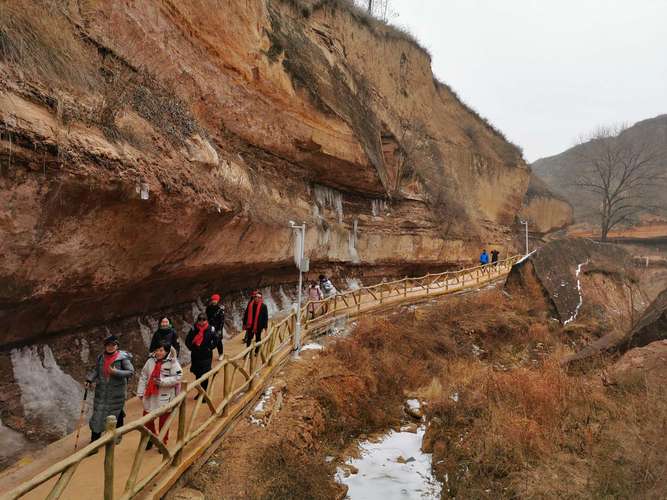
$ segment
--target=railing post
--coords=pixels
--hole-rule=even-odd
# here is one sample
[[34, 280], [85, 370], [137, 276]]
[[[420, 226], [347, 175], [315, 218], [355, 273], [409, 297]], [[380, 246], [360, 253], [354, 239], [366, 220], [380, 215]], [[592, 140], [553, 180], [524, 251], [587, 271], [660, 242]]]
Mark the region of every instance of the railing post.
[[407, 280], [408, 282], [407, 276], [405, 276], [404, 281], [404, 287], [403, 293], [404, 291], [404, 297], [407, 297]]
[[114, 467], [115, 441], [116, 417], [112, 415], [106, 417], [105, 426], [105, 434], [112, 433], [112, 438], [109, 442], [105, 444], [104, 475], [104, 500], [113, 500], [114, 496]]
[[178, 424], [177, 437], [177, 442], [181, 448], [177, 452], [174, 457], [174, 464], [179, 465], [182, 461], [182, 455], [183, 455], [186, 426], [186, 397], [181, 402], [179, 406]]
[[[232, 365], [228, 362], [224, 367], [223, 392], [223, 399], [227, 399], [231, 393], [232, 379]], [[228, 400], [223, 409], [222, 414], [224, 416], [228, 415], [229, 409], [229, 402]]]
[[250, 361], [249, 365], [250, 383], [249, 388], [252, 389], [256, 386], [255, 370], [256, 362], [255, 345], [255, 341], [253, 337], [251, 344], [251, 349], [249, 353], [250, 358], [249, 361]]

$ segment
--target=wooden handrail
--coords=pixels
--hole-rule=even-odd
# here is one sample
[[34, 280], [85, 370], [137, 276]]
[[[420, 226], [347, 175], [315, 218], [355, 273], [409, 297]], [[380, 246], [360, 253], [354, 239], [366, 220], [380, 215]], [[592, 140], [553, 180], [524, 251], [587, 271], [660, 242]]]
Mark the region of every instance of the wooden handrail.
[[[404, 278], [350, 290], [322, 300], [308, 301], [300, 308], [275, 323], [271, 322], [266, 335], [258, 342], [253, 342], [233, 357], [226, 357], [205, 374], [190, 383], [169, 403], [116, 429], [114, 416], [107, 419], [105, 431], [100, 438], [33, 477], [13, 490], [2, 496], [2, 500], [19, 498], [59, 475], [47, 498], [61, 497], [80, 463], [90, 454], [104, 447], [104, 500], [128, 499], [140, 492], [159, 474], [169, 467], [181, 463], [184, 449], [213, 423], [221, 418], [232, 420], [245, 408], [236, 405], [230, 412], [230, 404], [244, 389], [258, 395], [261, 388], [254, 385], [257, 378], [266, 369], [270, 370], [277, 357], [292, 349], [296, 321], [301, 321], [305, 327], [314, 322], [320, 327], [322, 321], [343, 313], [350, 315], [360, 314], [363, 306], [370, 310], [391, 300], [401, 304], [407, 299], [447, 293], [451, 290], [465, 289], [473, 282], [490, 281], [507, 272], [521, 256], [514, 256], [498, 262], [459, 270], [424, 275], [416, 278]], [[115, 496], [113, 488], [114, 472], [114, 454], [116, 439], [131, 432], [140, 432], [141, 436], [122, 495]], [[151, 440], [163, 456], [159, 464], [147, 472], [143, 470], [145, 445]], [[178, 433], [176, 442], [170, 449], [161, 442], [170, 423], [178, 417]], [[171, 411], [166, 424], [156, 436], [146, 428], [146, 424]], [[200, 395], [188, 419], [185, 402], [194, 392]], [[213, 390], [219, 376], [222, 380], [223, 394], [216, 396]], [[197, 417], [202, 408], [206, 408], [210, 415], [197, 425]], [[238, 384], [233, 383], [238, 373], [243, 380]], [[316, 313], [314, 318], [308, 318], [311, 307]], [[205, 391], [201, 384], [208, 380], [208, 386]], [[311, 332], [306, 328], [304, 338]]]

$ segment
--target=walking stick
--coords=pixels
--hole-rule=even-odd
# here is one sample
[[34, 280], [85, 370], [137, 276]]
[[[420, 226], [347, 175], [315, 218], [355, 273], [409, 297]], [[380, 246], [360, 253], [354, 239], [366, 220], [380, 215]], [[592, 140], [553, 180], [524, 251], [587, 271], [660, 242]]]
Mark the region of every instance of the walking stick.
[[77, 450], [80, 431], [84, 415], [85, 409], [85, 403], [87, 398], [88, 388], [87, 386], [85, 389], [83, 398], [81, 406], [80, 414], [77, 426], [77, 432], [76, 434], [74, 450], [76, 451]]

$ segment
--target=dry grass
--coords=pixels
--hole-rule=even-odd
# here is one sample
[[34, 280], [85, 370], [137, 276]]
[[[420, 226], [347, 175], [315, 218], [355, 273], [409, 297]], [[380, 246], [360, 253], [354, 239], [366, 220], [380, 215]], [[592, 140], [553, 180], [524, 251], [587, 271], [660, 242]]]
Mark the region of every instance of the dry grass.
[[447, 357], [455, 351], [456, 347], [449, 338], [437, 335], [433, 329], [412, 329], [411, 325], [415, 317], [411, 315], [392, 320], [369, 318], [362, 320], [354, 336], [339, 340], [325, 352], [319, 365], [321, 376], [314, 380], [309, 392], [317, 400], [324, 410], [328, 422], [324, 438], [334, 446], [344, 446], [357, 436], [384, 430], [400, 421], [405, 397], [404, 392], [427, 384], [434, 373], [440, 372]]
[[[444, 498], [665, 498], [667, 461], [667, 392], [664, 388], [648, 389], [642, 379], [615, 388], [604, 387], [598, 374], [570, 376], [557, 363], [567, 349], [560, 341], [561, 329], [552, 325], [533, 297], [515, 295], [511, 298], [495, 290], [455, 297], [430, 308], [408, 309], [388, 318], [364, 317], [353, 335], [333, 342], [307, 370], [302, 364], [302, 382], [291, 396], [305, 416], [288, 420], [300, 434], [308, 434], [309, 447], [293, 446], [299, 440], [279, 426], [282, 438], [273, 446], [263, 448], [256, 478], [258, 498], [332, 498], [337, 493], [325, 455], [339, 455], [364, 434], [383, 432], [401, 421], [403, 404], [408, 394], [428, 399], [429, 426], [423, 443], [432, 454], [435, 473], [444, 482]], [[319, 424], [307, 424], [307, 416]]]
[[330, 479], [335, 471], [334, 465], [325, 463], [324, 457], [297, 448], [284, 439], [279, 444], [267, 447], [250, 473], [257, 478], [248, 494], [250, 498], [269, 500], [289, 499], [302, 500], [310, 499], [315, 500], [336, 498], [341, 488]]
[[95, 70], [92, 66], [88, 49], [75, 32], [72, 25], [65, 16], [65, 2], [54, 0], [13, 0], [0, 3], [0, 59], [9, 65], [29, 74], [33, 74], [48, 82], [88, 89], [93, 87], [98, 81]]

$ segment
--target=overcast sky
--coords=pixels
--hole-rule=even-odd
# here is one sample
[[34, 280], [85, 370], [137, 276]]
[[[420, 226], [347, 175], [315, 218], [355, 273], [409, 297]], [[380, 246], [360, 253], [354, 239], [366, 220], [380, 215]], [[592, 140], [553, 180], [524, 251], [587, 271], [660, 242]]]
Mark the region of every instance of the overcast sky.
[[510, 140], [523, 147], [527, 161], [559, 153], [573, 145], [578, 136], [602, 124], [632, 123], [667, 112], [667, 0], [390, 0], [396, 14], [391, 23], [407, 27], [433, 55], [433, 69], [436, 76], [454, 88], [464, 101], [502, 130]]

